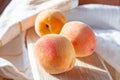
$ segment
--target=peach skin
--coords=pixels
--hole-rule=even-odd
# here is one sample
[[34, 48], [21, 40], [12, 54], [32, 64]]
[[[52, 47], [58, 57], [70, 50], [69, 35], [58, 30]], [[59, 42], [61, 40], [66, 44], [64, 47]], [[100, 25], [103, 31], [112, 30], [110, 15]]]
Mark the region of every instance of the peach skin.
[[42, 11], [44, 12], [39, 13], [39, 14], [36, 19], [35, 24], [35, 30], [38, 35], [41, 36], [48, 34], [59, 34], [63, 26], [66, 22], [67, 21], [65, 15], [64, 17], [64, 13], [63, 15], [62, 12], [56, 9], [49, 9], [47, 10]]
[[70, 40], [74, 47], [76, 53], [76, 57], [83, 57], [91, 55], [94, 51], [96, 47], [96, 37], [92, 29], [91, 27], [90, 29], [90, 26], [82, 22], [78, 21], [73, 21], [66, 23], [63, 27], [60, 33], [60, 35], [62, 35], [66, 37]]
[[63, 36], [56, 34], [49, 34], [44, 36], [43, 36], [36, 42], [35, 47], [35, 51], [36, 59], [39, 65], [41, 65], [45, 71], [51, 74], [57, 74], [68, 71], [72, 69], [75, 63], [75, 52], [72, 44], [68, 39]]

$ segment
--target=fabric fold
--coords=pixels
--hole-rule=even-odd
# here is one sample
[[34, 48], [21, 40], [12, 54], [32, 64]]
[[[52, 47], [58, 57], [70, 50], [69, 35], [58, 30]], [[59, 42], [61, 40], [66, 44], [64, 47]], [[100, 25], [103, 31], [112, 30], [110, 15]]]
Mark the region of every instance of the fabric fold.
[[2, 58], [0, 58], [0, 75], [10, 79], [19, 80], [31, 80], [28, 78], [16, 68], [13, 64], [6, 60]]
[[67, 17], [69, 21], [76, 20], [81, 21], [85, 23], [86, 23], [91, 26], [91, 27], [94, 31], [96, 35], [97, 41], [97, 46], [95, 52], [100, 56], [113, 67], [119, 72], [120, 72], [120, 62], [119, 64], [120, 58], [120, 6], [103, 5], [101, 4], [89, 4], [87, 5], [83, 5], [71, 10], [66, 16]]

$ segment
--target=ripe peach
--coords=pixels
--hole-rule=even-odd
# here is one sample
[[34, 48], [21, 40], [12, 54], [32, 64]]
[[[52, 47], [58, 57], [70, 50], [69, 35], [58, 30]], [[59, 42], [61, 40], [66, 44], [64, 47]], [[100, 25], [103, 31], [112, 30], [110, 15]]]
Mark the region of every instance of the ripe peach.
[[38, 63], [42, 66], [45, 71], [51, 74], [58, 74], [63, 72], [68, 71], [72, 69], [75, 63], [75, 52], [72, 44], [68, 39], [63, 36], [56, 34], [50, 34], [43, 36], [36, 42], [35, 47], [35, 53], [37, 60]]
[[38, 35], [41, 36], [48, 34], [52, 34], [51, 33], [55, 34], [59, 34], [59, 33], [61, 30], [63, 26], [66, 22], [67, 21], [65, 15], [64, 17], [64, 13], [63, 15], [62, 12], [56, 9], [47, 9], [49, 10], [45, 10], [38, 15], [35, 21], [35, 30]]
[[93, 31], [90, 27], [91, 26], [89, 26], [86, 24], [82, 22], [78, 21], [72, 21], [67, 23], [66, 23], [63, 27], [60, 33], [60, 35], [62, 35], [66, 37], [70, 40], [74, 47], [76, 53], [76, 57], [83, 57], [91, 55], [94, 51], [96, 46], [96, 37]]

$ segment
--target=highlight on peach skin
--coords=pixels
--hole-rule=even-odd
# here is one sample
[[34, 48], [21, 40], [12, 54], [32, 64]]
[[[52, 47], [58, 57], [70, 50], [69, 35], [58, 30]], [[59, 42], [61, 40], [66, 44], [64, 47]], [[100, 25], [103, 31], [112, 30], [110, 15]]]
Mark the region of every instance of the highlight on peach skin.
[[63, 26], [66, 22], [67, 21], [65, 16], [64, 15], [60, 10], [56, 9], [48, 9], [46, 10], [45, 10], [40, 13], [39, 14], [36, 19], [35, 22], [35, 30], [38, 35], [41, 36], [48, 34], [53, 34], [51, 33], [55, 34], [59, 34]]
[[51, 74], [57, 74], [71, 70], [74, 66], [75, 62], [75, 53], [72, 43], [65, 37], [61, 35], [55, 34], [50, 34], [43, 36], [39, 39], [38, 40], [35, 45], [35, 49], [34, 49], [36, 57], [36, 60], [40, 66], [42, 66], [45, 71]]
[[78, 21], [69, 21], [71, 22], [67, 22], [63, 27], [60, 33], [60, 35], [62, 35], [66, 37], [70, 40], [74, 47], [76, 53], [76, 57], [83, 57], [88, 56], [92, 54], [93, 54], [94, 51], [96, 47], [96, 37], [92, 29], [91, 27], [90, 29], [90, 26], [82, 22]]

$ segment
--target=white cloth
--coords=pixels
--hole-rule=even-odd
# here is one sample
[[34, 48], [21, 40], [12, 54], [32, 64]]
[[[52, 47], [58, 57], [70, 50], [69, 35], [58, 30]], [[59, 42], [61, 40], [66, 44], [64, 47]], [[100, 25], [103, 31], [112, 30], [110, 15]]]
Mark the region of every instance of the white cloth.
[[19, 71], [18, 72], [18, 68], [17, 70], [16, 67], [8, 61], [2, 58], [0, 58], [0, 74], [4, 77], [16, 80], [28, 80], [28, 79], [24, 74]]
[[112, 66], [118, 71], [120, 72], [120, 6], [101, 5], [97, 4], [88, 4], [90, 5], [86, 5], [80, 6], [72, 10], [66, 15], [69, 21], [76, 20], [78, 20], [86, 23], [90, 25], [94, 31], [96, 35], [97, 39], [97, 46], [95, 52], [99, 55], [107, 62]]
[[[112, 66], [118, 71], [120, 72], [120, 38], [120, 8], [119, 6], [101, 5], [92, 4], [88, 5], [83, 5], [71, 10], [66, 16], [67, 17], [69, 21], [74, 20], [78, 20], [84, 22], [88, 24], [93, 28], [97, 38], [97, 47], [95, 51], [96, 51], [98, 55], [99, 55]], [[8, 58], [9, 57], [5, 57], [7, 56], [0, 58], [0, 75], [2, 75], [6, 77], [12, 78], [16, 80], [29, 80], [29, 78], [31, 79], [33, 78], [30, 78], [32, 74], [30, 70], [29, 59], [28, 58], [26, 50], [25, 49], [25, 45], [23, 45], [22, 48], [23, 51], [25, 51], [26, 52], [22, 52], [24, 54], [20, 55], [17, 55], [17, 58], [14, 54], [13, 56]], [[24, 72], [24, 69], [27, 67], [29, 67], [29, 69], [28, 70]], [[21, 71], [23, 68], [23, 72]], [[16, 73], [17, 77], [15, 75]], [[3, 60], [6, 59], [8, 60]], [[13, 74], [10, 74], [11, 73]]]
[[0, 75], [6, 78], [8, 78], [16, 80], [33, 80], [33, 76], [32, 75], [30, 63], [28, 57], [27, 50], [25, 44], [25, 32], [22, 33], [7, 44], [1, 47], [0, 50]]
[[[30, 66], [28, 57], [27, 52], [25, 45], [25, 37], [24, 33], [20, 33], [22, 32], [33, 26], [34, 26], [34, 20], [37, 14], [43, 10], [51, 8], [57, 8], [64, 12], [68, 10], [77, 6], [78, 4], [78, 0], [57, 0], [59, 1], [53, 0], [23, 0], [25, 1], [19, 0], [12, 0], [11, 2], [4, 11], [0, 17], [0, 55], [1, 59], [0, 68], [0, 75], [5, 76], [3, 77], [11, 78], [15, 80], [29, 80], [29, 79], [33, 80], [31, 69], [31, 66]], [[7, 65], [3, 65], [4, 62]], [[14, 37], [19, 36], [16, 38]], [[20, 21], [21, 23], [21, 24], [19, 23]], [[23, 26], [22, 27], [22, 28], [19, 27]], [[13, 39], [14, 38], [16, 39]], [[26, 75], [23, 75], [24, 74]], [[26, 76], [28, 77], [25, 77]]]

